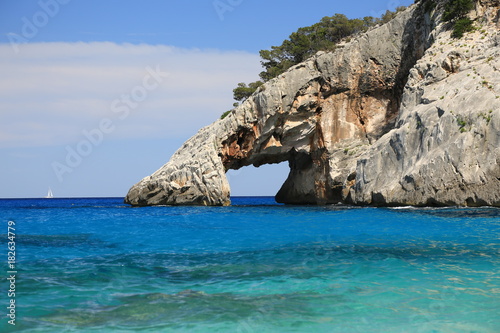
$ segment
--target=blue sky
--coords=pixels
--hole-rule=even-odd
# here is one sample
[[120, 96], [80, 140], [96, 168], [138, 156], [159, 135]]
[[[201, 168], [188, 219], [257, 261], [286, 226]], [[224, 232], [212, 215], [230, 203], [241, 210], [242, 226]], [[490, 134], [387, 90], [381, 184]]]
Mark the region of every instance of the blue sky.
[[[325, 17], [341, 12], [349, 17], [379, 16], [387, 10], [414, 2], [406, 0], [362, 1], [343, 1], [311, 0], [306, 2], [249, 0], [210, 0], [188, 1], [146, 0], [142, 1], [114, 0], [0, 0], [0, 161], [0, 197], [41, 197], [51, 187], [55, 195], [61, 197], [90, 196], [124, 196], [130, 186], [162, 166], [182, 143], [202, 127], [211, 123], [232, 106], [232, 90], [237, 83], [256, 80], [261, 69], [258, 51], [279, 44], [299, 27], [310, 25]], [[286, 177], [289, 168], [285, 164], [257, 168], [249, 167], [228, 173], [233, 195], [274, 195]]]

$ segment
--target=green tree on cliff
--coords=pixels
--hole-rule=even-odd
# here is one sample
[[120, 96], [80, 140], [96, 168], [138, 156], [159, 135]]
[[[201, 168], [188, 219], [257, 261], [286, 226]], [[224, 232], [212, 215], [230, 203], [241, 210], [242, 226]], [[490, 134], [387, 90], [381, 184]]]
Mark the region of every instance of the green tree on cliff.
[[452, 37], [457, 38], [461, 38], [465, 32], [469, 32], [473, 30], [473, 21], [466, 15], [474, 8], [474, 4], [473, 0], [451, 0], [445, 4], [445, 11], [443, 15], [443, 20], [446, 22], [450, 22], [453, 24], [453, 28]]
[[265, 81], [269, 80], [284, 72], [291, 67], [307, 59], [319, 51], [333, 51], [338, 43], [343, 39], [354, 34], [365, 31], [379, 22], [378, 20], [371, 17], [366, 17], [362, 19], [348, 19], [344, 14], [336, 14], [330, 17], [325, 17], [319, 22], [311, 26], [300, 28], [289, 36], [280, 46], [274, 46], [269, 50], [264, 50], [260, 51], [261, 61], [264, 71], [260, 73], [261, 79]]
[[333, 51], [339, 42], [355, 34], [367, 31], [371, 27], [380, 24], [386, 23], [395, 17], [397, 13], [405, 9], [407, 7], [397, 7], [395, 12], [388, 11], [380, 18], [376, 18], [369, 16], [359, 19], [350, 19], [342, 14], [336, 14], [332, 16], [323, 17], [321, 21], [311, 26], [300, 28], [294, 32], [279, 46], [273, 46], [268, 50], [262, 50], [259, 52], [261, 59], [261, 63], [264, 70], [259, 75], [262, 81], [258, 81], [247, 84], [242, 82], [233, 90], [234, 99], [241, 102], [249, 97], [265, 82], [278, 76], [283, 73], [291, 67], [304, 61], [319, 51]]
[[262, 81], [251, 82], [248, 86], [246, 84], [242, 82], [237, 84], [239, 85], [234, 89], [233, 90], [233, 95], [234, 99], [240, 102], [244, 101], [245, 100], [253, 94], [263, 83]]
[[443, 15], [443, 20], [447, 22], [456, 21], [465, 17], [474, 7], [473, 0], [451, 0], [445, 4], [445, 11]]

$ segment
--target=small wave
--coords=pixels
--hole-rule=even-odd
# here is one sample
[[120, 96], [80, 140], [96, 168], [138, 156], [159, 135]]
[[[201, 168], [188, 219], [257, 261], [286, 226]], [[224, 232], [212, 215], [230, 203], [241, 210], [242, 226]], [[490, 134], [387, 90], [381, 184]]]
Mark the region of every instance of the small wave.
[[417, 207], [413, 206], [400, 206], [396, 207], [388, 207], [389, 209], [394, 210], [401, 210], [418, 209]]

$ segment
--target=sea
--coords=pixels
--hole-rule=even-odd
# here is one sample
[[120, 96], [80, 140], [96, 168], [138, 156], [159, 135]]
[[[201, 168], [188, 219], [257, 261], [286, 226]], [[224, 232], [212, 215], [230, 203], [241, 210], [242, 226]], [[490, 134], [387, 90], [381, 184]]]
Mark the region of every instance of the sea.
[[272, 197], [234, 197], [229, 207], [151, 207], [133, 208], [123, 203], [123, 198], [0, 199], [0, 272], [3, 276], [0, 293], [0, 332], [222, 332], [241, 333], [290, 332], [363, 332], [435, 332], [499, 333], [500, 327], [500, 208], [377, 208], [336, 205], [322, 206], [290, 206], [276, 204]]

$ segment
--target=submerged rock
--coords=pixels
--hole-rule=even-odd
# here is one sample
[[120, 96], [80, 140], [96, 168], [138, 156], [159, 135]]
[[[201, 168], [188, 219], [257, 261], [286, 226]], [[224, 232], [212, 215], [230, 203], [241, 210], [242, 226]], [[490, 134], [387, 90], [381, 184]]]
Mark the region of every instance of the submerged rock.
[[278, 202], [294, 204], [324, 204], [340, 202], [367, 205], [500, 205], [500, 75], [498, 19], [499, 1], [478, 1], [474, 14], [481, 29], [457, 40], [451, 38], [449, 29], [439, 20], [442, 10], [442, 2], [429, 14], [420, 3], [413, 5], [387, 24], [375, 28], [341, 45], [333, 52], [321, 52], [267, 83], [226, 117], [202, 129], [182, 146], [163, 167], [131, 188], [125, 201], [133, 205], [229, 205], [230, 188], [225, 173], [230, 169], [289, 161], [290, 174], [276, 196]]

